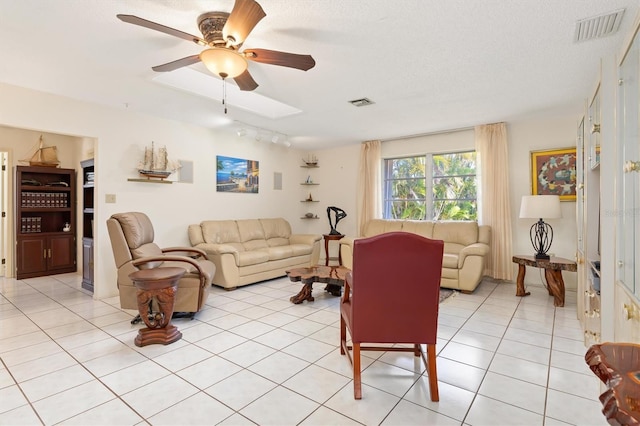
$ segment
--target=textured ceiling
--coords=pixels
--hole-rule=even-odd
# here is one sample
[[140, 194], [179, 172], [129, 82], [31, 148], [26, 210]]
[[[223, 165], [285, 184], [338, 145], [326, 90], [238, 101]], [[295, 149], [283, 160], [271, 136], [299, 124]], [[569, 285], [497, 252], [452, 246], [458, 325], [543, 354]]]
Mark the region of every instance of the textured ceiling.
[[[580, 114], [586, 99], [594, 90], [598, 79], [600, 58], [617, 52], [628, 37], [639, 8], [638, 0], [258, 0], [268, 16], [261, 20], [244, 43], [244, 48], [261, 48], [313, 55], [318, 65], [307, 72], [251, 62], [249, 70], [260, 86], [254, 92], [303, 111], [283, 118], [271, 118], [252, 113], [234, 104], [234, 90], [229, 90], [229, 110], [226, 116], [219, 101], [157, 83], [151, 67], [200, 52], [200, 46], [154, 31], [121, 22], [115, 14], [131, 14], [200, 36], [195, 19], [205, 11], [230, 11], [234, 0], [0, 0], [0, 82], [31, 88], [124, 109], [226, 129], [238, 129], [239, 123], [288, 135], [293, 146], [309, 150], [355, 143], [371, 139], [388, 139], [447, 130], [535, 115]], [[576, 21], [622, 8], [626, 9], [619, 32], [604, 38], [580, 43], [573, 42]], [[212, 76], [201, 91], [220, 92], [222, 81]], [[357, 109], [347, 101], [367, 97], [376, 103]], [[198, 72], [204, 70], [201, 64], [191, 67]]]

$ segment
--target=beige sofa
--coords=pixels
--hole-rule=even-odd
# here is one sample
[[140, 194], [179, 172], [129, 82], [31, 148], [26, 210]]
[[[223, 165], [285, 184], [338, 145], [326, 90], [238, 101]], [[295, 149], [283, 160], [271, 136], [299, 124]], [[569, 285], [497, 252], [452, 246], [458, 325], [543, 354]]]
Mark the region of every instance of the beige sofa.
[[[482, 279], [485, 266], [485, 260], [489, 253], [490, 231], [490, 226], [479, 226], [477, 222], [463, 221], [449, 221], [443, 222], [408, 220], [395, 220], [373, 219], [366, 223], [363, 237], [369, 237], [387, 232], [400, 231], [415, 233], [425, 237], [444, 241], [444, 254], [441, 283], [441, 287], [460, 290], [466, 293], [473, 292]], [[354, 238], [346, 237], [340, 240], [340, 249], [343, 265], [350, 269], [352, 268]]]
[[287, 269], [318, 264], [321, 235], [305, 234], [292, 234], [290, 225], [284, 218], [267, 218], [263, 219], [221, 220], [204, 221], [188, 227], [189, 238], [192, 246], [203, 250], [216, 267], [213, 284], [228, 289], [282, 276]]

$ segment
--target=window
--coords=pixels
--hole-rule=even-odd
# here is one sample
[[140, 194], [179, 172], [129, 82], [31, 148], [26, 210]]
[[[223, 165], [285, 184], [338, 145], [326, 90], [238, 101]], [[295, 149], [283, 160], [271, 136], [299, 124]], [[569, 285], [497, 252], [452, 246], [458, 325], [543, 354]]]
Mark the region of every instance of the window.
[[476, 151], [469, 152], [434, 154], [384, 160], [383, 216], [387, 219], [452, 220], [477, 220]]

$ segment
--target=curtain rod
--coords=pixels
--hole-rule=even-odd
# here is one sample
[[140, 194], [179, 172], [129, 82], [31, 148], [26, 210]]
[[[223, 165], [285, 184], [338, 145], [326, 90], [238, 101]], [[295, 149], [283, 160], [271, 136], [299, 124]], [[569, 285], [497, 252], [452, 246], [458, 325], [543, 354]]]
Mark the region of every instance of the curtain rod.
[[427, 136], [431, 136], [445, 134], [453, 133], [471, 130], [474, 130], [476, 126], [469, 126], [465, 127], [461, 127], [461, 128], [445, 130], [427, 133], [417, 134], [398, 137], [391, 139], [382, 139], [381, 142], [385, 142], [396, 141], [402, 139], [407, 139], [420, 137]]

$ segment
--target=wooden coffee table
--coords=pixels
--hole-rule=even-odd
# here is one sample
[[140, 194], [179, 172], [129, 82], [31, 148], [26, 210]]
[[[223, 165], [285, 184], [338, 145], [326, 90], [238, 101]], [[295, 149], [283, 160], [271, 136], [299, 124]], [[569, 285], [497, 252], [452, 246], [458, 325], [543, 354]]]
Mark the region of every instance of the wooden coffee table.
[[348, 268], [341, 266], [329, 266], [317, 265], [310, 267], [296, 268], [286, 271], [291, 281], [296, 282], [300, 281], [304, 284], [302, 290], [296, 295], [291, 297], [290, 301], [295, 304], [299, 304], [306, 300], [310, 302], [315, 300], [312, 294], [312, 286], [314, 282], [323, 283], [327, 284], [325, 290], [330, 292], [332, 295], [340, 297], [341, 289], [344, 285], [346, 273], [350, 271]]

